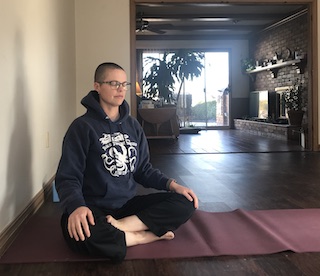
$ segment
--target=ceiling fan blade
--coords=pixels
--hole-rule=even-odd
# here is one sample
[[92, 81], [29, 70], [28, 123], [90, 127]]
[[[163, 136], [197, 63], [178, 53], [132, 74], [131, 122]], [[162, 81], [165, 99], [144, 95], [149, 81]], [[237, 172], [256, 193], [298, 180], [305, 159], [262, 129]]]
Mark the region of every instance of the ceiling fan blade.
[[154, 33], [160, 34], [164, 34], [167, 32], [164, 31], [151, 26], [149, 26], [145, 29], [147, 30]]
[[167, 32], [161, 29], [171, 27], [173, 26], [170, 24], [155, 24], [152, 26], [150, 26], [149, 21], [145, 20], [141, 17], [136, 19], [136, 33], [147, 31], [152, 32], [158, 34], [164, 34]]
[[136, 21], [136, 32], [141, 31], [142, 31], [148, 28], [149, 22], [145, 20], [141, 19], [137, 20]]

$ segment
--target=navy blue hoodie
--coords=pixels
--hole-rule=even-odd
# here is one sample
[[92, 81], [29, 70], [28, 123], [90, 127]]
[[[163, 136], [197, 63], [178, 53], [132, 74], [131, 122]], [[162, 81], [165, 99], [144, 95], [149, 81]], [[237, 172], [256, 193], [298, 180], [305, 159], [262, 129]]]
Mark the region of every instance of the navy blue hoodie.
[[149, 160], [149, 149], [145, 135], [138, 121], [129, 115], [129, 106], [125, 100], [120, 107], [120, 118], [115, 122], [111, 121], [99, 104], [99, 97], [97, 91], [92, 91], [80, 101], [87, 109], [86, 113], [73, 121], [64, 138], [61, 158], [56, 175], [56, 186], [63, 209], [69, 214], [81, 206], [94, 206], [105, 209], [114, 209], [119, 208], [136, 195], [136, 187], [137, 183], [160, 190], [166, 190], [168, 185], [171, 180], [157, 169], [153, 168]]

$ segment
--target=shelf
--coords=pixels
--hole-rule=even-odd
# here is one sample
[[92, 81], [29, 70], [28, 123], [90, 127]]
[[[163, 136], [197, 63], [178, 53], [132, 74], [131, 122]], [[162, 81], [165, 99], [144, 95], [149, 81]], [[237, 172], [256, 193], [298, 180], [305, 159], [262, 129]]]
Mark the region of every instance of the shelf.
[[264, 71], [270, 71], [272, 72], [274, 77], [276, 78], [278, 73], [279, 69], [283, 67], [297, 65], [298, 67], [299, 72], [297, 73], [301, 73], [305, 72], [303, 70], [306, 64], [306, 60], [304, 59], [293, 59], [295, 60], [290, 60], [262, 67], [258, 68], [248, 71], [245, 72], [248, 74], [253, 74]]

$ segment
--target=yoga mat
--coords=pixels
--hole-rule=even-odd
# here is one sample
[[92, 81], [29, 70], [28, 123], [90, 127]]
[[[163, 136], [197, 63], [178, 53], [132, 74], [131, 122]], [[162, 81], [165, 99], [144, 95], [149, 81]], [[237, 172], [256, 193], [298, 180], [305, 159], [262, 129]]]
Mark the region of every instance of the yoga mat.
[[[304, 252], [320, 252], [320, 209], [300, 209], [266, 210], [249, 211], [238, 209], [230, 212], [208, 212], [197, 210], [190, 220], [175, 231], [175, 239], [168, 241], [164, 240], [148, 244], [128, 248], [126, 260], [139, 259], [180, 258], [228, 255], [245, 255], [270, 254], [283, 251]], [[0, 263], [27, 263], [50, 262], [82, 261], [103, 260], [76, 254], [69, 249], [63, 239], [60, 229], [58, 217], [43, 217], [35, 215], [26, 225], [12, 245], [0, 259]]]

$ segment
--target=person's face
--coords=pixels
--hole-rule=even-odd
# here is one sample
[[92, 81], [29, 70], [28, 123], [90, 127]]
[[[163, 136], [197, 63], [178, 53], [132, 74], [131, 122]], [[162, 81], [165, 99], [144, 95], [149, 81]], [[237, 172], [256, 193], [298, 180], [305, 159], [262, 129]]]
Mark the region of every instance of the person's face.
[[127, 78], [126, 74], [123, 70], [117, 69], [112, 69], [105, 72], [104, 79], [99, 82], [95, 82], [94, 85], [95, 90], [99, 93], [100, 101], [101, 106], [110, 108], [115, 107], [119, 107], [123, 102], [125, 98], [127, 88], [120, 85], [117, 87], [112, 83], [104, 83], [107, 82], [115, 82], [116, 84], [122, 84], [127, 82]]

